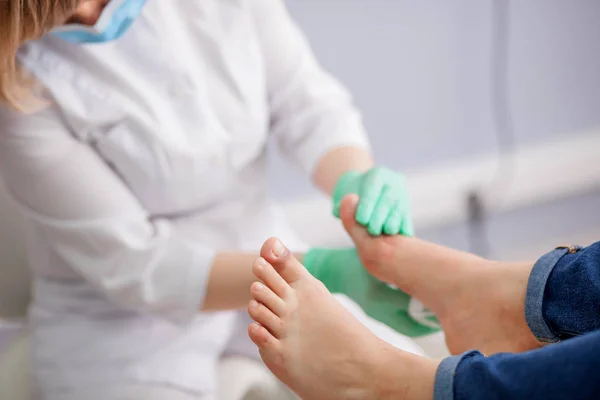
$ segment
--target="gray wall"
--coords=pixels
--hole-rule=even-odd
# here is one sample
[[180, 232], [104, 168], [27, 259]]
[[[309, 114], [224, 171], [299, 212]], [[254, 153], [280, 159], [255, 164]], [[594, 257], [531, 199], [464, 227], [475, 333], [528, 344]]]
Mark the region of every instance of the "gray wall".
[[[403, 170], [419, 168], [440, 162], [494, 150], [497, 144], [490, 101], [490, 71], [492, 0], [419, 1], [414, 0], [287, 0], [292, 14], [304, 29], [323, 65], [343, 81], [351, 90], [364, 115], [378, 161], [382, 164]], [[518, 143], [530, 143], [600, 124], [600, 0], [514, 0], [510, 2], [510, 94]], [[277, 197], [287, 199], [312, 193], [307, 179], [275, 155], [273, 172], [274, 192]]]
[[486, 219], [483, 229], [464, 223], [460, 223], [418, 231], [419, 236], [424, 239], [459, 249], [472, 251], [483, 256], [504, 260], [532, 260], [559, 245], [570, 244], [588, 245], [600, 240], [600, 189], [569, 198], [557, 199], [541, 204], [537, 204], [491, 216]]

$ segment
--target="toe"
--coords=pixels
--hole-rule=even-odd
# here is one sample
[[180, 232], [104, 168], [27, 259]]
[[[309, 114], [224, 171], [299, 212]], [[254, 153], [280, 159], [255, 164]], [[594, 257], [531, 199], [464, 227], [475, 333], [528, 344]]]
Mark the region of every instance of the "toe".
[[270, 310], [264, 305], [260, 303], [255, 300], [251, 300], [248, 308], [248, 312], [251, 318], [257, 322], [265, 328], [276, 338], [280, 338], [282, 334], [282, 323], [279, 317], [278, 317]]
[[276, 376], [279, 376], [278, 372], [280, 371], [283, 364], [282, 359], [282, 344], [279, 340], [272, 336], [270, 332], [258, 323], [251, 323], [248, 328], [248, 335], [253, 342], [258, 347], [261, 358]]
[[267, 260], [284, 280], [290, 284], [306, 276], [308, 273], [304, 267], [283, 244], [279, 239], [271, 238], [266, 241], [261, 250], [261, 256]]
[[287, 282], [278, 273], [271, 264], [268, 263], [263, 257], [257, 259], [253, 266], [253, 272], [255, 276], [263, 282], [269, 288], [276, 294], [280, 297], [284, 297], [289, 289], [290, 288]]
[[260, 350], [276, 350], [280, 346], [279, 342], [266, 328], [255, 322], [249, 325], [248, 330], [248, 334], [251, 340], [258, 346]]
[[285, 304], [283, 300], [268, 287], [259, 282], [255, 282], [251, 287], [251, 293], [253, 298], [260, 303], [264, 304], [268, 308], [276, 315], [280, 317], [282, 316], [285, 310]]

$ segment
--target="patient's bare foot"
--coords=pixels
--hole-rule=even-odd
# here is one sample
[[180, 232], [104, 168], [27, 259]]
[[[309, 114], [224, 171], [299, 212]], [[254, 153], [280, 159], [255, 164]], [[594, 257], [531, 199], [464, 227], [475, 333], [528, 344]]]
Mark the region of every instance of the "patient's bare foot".
[[487, 354], [507, 351], [520, 352], [541, 346], [525, 323], [524, 306], [527, 283], [533, 264], [529, 263], [500, 263], [488, 261], [473, 255], [429, 243], [413, 238], [399, 236], [373, 237], [361, 226], [356, 223], [354, 218], [356, 205], [358, 200], [356, 196], [349, 196], [342, 202], [341, 217], [345, 227], [354, 241], [365, 267], [375, 276], [382, 280], [395, 285], [420, 300], [435, 313], [444, 328], [447, 344], [453, 355], [475, 348]]
[[262, 246], [261, 257], [254, 265], [254, 273], [262, 282], [253, 284], [251, 291], [254, 299], [249, 306], [249, 314], [257, 322], [249, 326], [249, 336], [259, 348], [262, 359], [272, 372], [301, 397], [308, 400], [326, 399], [331, 400], [401, 398], [414, 398], [432, 397], [433, 383], [437, 363], [396, 349], [376, 337], [339, 304], [321, 283], [310, 275], [307, 271], [277, 239], [270, 239]]

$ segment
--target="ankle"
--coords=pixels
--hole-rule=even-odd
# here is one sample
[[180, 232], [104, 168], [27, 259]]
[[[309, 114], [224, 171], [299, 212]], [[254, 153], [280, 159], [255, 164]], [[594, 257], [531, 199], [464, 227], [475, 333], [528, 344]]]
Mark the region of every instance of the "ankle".
[[530, 273], [532, 269], [533, 263], [512, 263], [488, 261], [485, 267], [474, 273], [479, 273], [479, 281], [482, 289], [493, 290], [499, 298], [506, 300], [510, 299], [513, 306], [518, 308], [524, 310], [525, 298]]
[[524, 321], [525, 315], [524, 313], [528, 281], [534, 263], [526, 263], [495, 263], [492, 268], [494, 268], [490, 281], [490, 285], [495, 285], [499, 292], [498, 296], [505, 298], [507, 302], [510, 301], [507, 305], [515, 314], [515, 316]]
[[435, 375], [439, 362], [420, 356], [405, 352], [392, 347], [383, 353], [377, 367], [377, 372], [376, 385], [377, 389], [376, 396], [377, 399], [407, 399], [405, 400], [432, 398], [433, 394]]

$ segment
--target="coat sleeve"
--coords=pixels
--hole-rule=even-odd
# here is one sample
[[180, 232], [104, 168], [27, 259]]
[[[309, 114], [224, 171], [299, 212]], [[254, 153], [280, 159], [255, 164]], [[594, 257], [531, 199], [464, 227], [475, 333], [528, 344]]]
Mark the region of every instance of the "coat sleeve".
[[86, 144], [77, 141], [63, 125], [58, 115], [50, 109], [27, 116], [5, 109], [0, 109], [0, 175], [7, 190], [26, 215], [36, 236], [42, 238], [57, 261], [73, 270], [96, 287], [114, 302], [126, 308], [155, 314], [177, 323], [186, 323], [198, 313], [205, 294], [207, 281], [214, 254], [212, 250], [190, 240], [178, 232], [167, 220], [151, 219], [148, 213], [128, 188], [106, 163]]
[[283, 153], [301, 166], [306, 172], [311, 173], [320, 159], [334, 148], [349, 146], [369, 149], [369, 145], [360, 114], [355, 107], [348, 90], [319, 65], [304, 35], [289, 15], [283, 0], [252, 0], [252, 6], [265, 63], [271, 122], [271, 128]]

